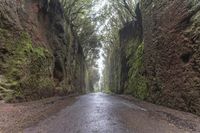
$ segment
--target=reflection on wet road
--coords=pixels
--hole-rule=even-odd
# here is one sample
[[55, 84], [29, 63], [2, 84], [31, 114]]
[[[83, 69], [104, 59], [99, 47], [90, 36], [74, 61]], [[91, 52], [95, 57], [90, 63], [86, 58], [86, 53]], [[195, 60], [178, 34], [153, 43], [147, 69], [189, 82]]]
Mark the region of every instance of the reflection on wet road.
[[83, 96], [77, 97], [77, 101], [71, 106], [67, 107], [56, 115], [49, 118], [39, 123], [35, 126], [30, 128], [25, 129], [24, 132], [29, 133], [178, 133], [182, 133], [190, 131], [183, 128], [177, 127], [174, 125], [163, 119], [158, 116], [151, 115], [151, 111], [142, 107], [136, 105], [131, 102], [122, 99], [117, 97], [101, 93], [96, 93], [94, 94], [88, 94]]

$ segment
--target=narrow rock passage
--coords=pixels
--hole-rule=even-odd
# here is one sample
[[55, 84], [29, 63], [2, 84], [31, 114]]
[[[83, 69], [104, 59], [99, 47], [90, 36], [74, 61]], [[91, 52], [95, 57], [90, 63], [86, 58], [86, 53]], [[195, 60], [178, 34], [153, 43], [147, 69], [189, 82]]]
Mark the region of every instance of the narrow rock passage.
[[[164, 108], [154, 105], [151, 107], [151, 104], [143, 105], [145, 104], [138, 105], [118, 97], [113, 96], [101, 93], [96, 93], [94, 94], [88, 94], [83, 96], [77, 97], [77, 101], [72, 105], [67, 107], [60, 112], [56, 115], [49, 118], [37, 124], [36, 126], [28, 128], [23, 131], [26, 133], [179, 133], [198, 132], [200, 131], [200, 127], [198, 124], [200, 121], [199, 117], [188, 113], [178, 112], [178, 114], [184, 114], [187, 118], [178, 118], [182, 116], [173, 116], [174, 122], [171, 116], [177, 113], [177, 111], [172, 112], [153, 112], [155, 106], [161, 110]], [[172, 109], [166, 109], [167, 111]], [[168, 114], [168, 116], [165, 115]]]

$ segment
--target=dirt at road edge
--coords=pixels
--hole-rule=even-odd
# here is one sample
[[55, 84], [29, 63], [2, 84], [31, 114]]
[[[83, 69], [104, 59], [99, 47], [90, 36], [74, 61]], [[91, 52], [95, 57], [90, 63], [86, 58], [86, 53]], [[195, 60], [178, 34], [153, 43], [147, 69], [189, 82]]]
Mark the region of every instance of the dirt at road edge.
[[76, 101], [76, 97], [74, 96], [69, 96], [67, 97], [54, 97], [42, 100], [24, 103], [11, 104], [5, 103], [2, 101], [0, 101], [0, 133], [4, 133], [21, 132], [24, 128], [29, 127], [37, 123], [42, 120], [47, 118], [47, 117], [55, 114], [61, 110], [72, 104]]

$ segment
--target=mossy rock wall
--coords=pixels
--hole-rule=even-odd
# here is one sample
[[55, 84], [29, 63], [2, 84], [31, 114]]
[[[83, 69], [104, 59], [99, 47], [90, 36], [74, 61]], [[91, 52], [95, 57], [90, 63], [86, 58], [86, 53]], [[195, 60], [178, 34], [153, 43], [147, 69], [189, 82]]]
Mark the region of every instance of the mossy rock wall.
[[13, 34], [9, 31], [4, 29], [0, 29], [0, 40], [1, 46], [0, 50], [2, 51], [1, 55], [0, 66], [1, 70], [0, 73], [1, 77], [0, 84], [0, 90], [1, 98], [7, 101], [30, 100], [51, 96], [53, 95], [54, 83], [51, 77], [52, 63], [52, 56], [47, 49], [40, 47], [34, 47], [30, 37], [26, 32], [18, 32], [17, 34]]
[[0, 99], [13, 102], [34, 100], [57, 95], [66, 95], [72, 93], [80, 93], [85, 92], [85, 60], [82, 49], [75, 35], [70, 29], [70, 25], [65, 22], [63, 8], [59, 1], [55, 0], [38, 0], [20, 1], [6, 0], [4, 1], [0, 1]]
[[126, 88], [125, 93], [126, 94], [130, 94], [136, 97], [143, 100], [147, 98], [148, 96], [147, 80], [144, 74], [144, 62], [143, 58], [144, 54], [144, 46], [143, 42], [139, 41], [136, 37], [135, 39], [129, 41], [128, 46], [126, 53], [126, 55], [128, 59], [128, 79]]
[[109, 52], [106, 62], [107, 65], [104, 73], [105, 77], [104, 85], [106, 89], [114, 93], [121, 94], [129, 94], [142, 100], [147, 98], [149, 94], [147, 84], [148, 86], [148, 82], [145, 76], [144, 69], [144, 62], [143, 58], [144, 52], [143, 34], [142, 19], [142, 15], [139, 6], [138, 4], [135, 11], [136, 15], [136, 19], [126, 24], [119, 32], [119, 40], [115, 42], [115, 44], [111, 50]]

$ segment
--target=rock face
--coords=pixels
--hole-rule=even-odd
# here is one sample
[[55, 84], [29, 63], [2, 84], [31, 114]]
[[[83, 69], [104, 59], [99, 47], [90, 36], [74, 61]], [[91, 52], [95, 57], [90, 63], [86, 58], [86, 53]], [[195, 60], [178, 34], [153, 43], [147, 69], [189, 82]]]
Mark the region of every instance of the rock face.
[[109, 61], [110, 66], [109, 75], [109, 87], [112, 92], [119, 93], [130, 94], [138, 98], [147, 100], [154, 103], [185, 111], [191, 112], [200, 116], [200, 40], [200, 2], [197, 0], [175, 0], [171, 1], [167, 0], [141, 0], [140, 7], [137, 7], [136, 12], [137, 18], [121, 29], [119, 34], [120, 38], [120, 46], [114, 48]]
[[58, 94], [66, 94], [74, 92], [84, 92], [85, 87], [85, 83], [84, 79], [85, 75], [85, 61], [82, 49], [75, 36], [70, 29], [70, 26], [67, 25], [64, 19], [63, 10], [59, 0], [31, 0], [27, 1], [21, 0], [1, 0], [0, 3], [0, 71], [0, 98], [10, 101], [26, 100], [32, 100], [52, 96]]
[[109, 87], [113, 92], [121, 94], [123, 93], [126, 94], [132, 94], [132, 95], [141, 99], [145, 99], [148, 96], [147, 83], [146, 79], [144, 75], [143, 62], [143, 51], [144, 49], [143, 38], [142, 17], [140, 9], [138, 4], [135, 12], [136, 14], [136, 19], [126, 24], [119, 32], [120, 41], [120, 45], [114, 49], [112, 53], [110, 58], [109, 79]]
[[143, 20], [144, 35], [145, 63], [146, 75], [149, 81], [149, 100], [154, 102], [160, 104], [179, 109], [191, 112], [200, 115], [200, 4], [199, 0], [142, 0], [141, 4]]
[[121, 67], [121, 75], [120, 88], [123, 90], [120, 92], [127, 94], [131, 94], [139, 98], [144, 99], [146, 98], [148, 93], [146, 84], [146, 80], [144, 76], [143, 61], [143, 48], [144, 50], [143, 37], [142, 18], [141, 12], [138, 4], [135, 11], [136, 15], [136, 19], [129, 23], [122, 29], [120, 31], [120, 39]]

